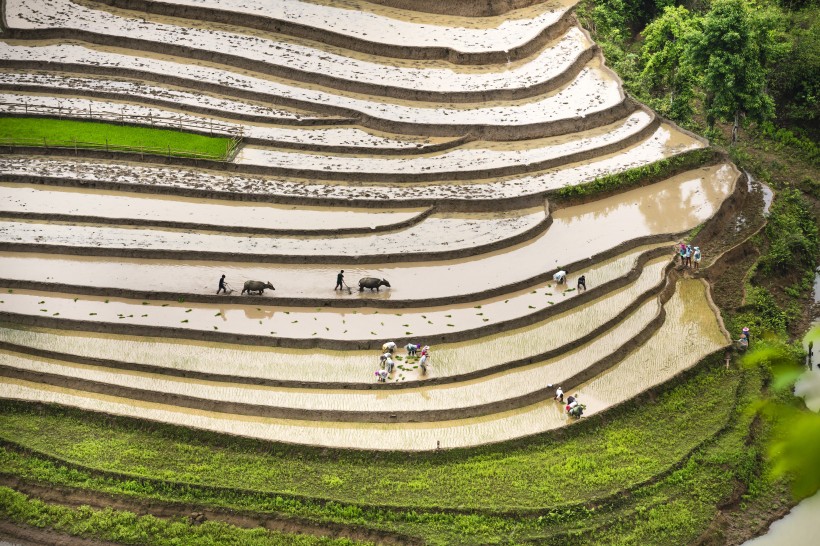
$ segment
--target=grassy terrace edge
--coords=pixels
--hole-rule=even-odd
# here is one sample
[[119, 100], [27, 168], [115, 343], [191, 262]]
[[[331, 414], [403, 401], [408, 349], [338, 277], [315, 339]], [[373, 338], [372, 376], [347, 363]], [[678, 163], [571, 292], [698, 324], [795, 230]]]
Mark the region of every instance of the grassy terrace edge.
[[[563, 434], [548, 435], [531, 442], [512, 442], [500, 447], [448, 451], [431, 455], [381, 454], [375, 459], [367, 454], [278, 445], [169, 426], [148, 424], [132, 419], [84, 414], [76, 410], [15, 402], [4, 402], [0, 431], [7, 444], [0, 451], [2, 466], [19, 480], [59, 488], [74, 488], [100, 495], [127, 498], [139, 505], [157, 503], [195, 504], [227, 513], [272, 514], [318, 522], [370, 527], [402, 535], [418, 536], [431, 543], [485, 543], [517, 527], [531, 537], [570, 532], [570, 522], [591, 524], [605, 513], [624, 511], [642, 499], [638, 492], [658, 488], [682, 473], [690, 472], [694, 458], [737, 427], [754, 391], [746, 377], [755, 372], [723, 369], [722, 355], [713, 355], [685, 374], [639, 399], [577, 426], [570, 438]], [[213, 452], [223, 472], [259, 484], [272, 477], [264, 475], [272, 461], [276, 475], [315, 475], [314, 487], [351, 489], [344, 472], [357, 467], [370, 473], [353, 483], [378, 497], [400, 495], [409, 502], [393, 507], [358, 505], [336, 500], [300, 499], [285, 493], [250, 492], [241, 494], [191, 482], [173, 483], [182, 471], [176, 465], [187, 468], [203, 451]], [[437, 503], [424, 506], [412, 489], [422, 483], [429, 468], [486, 481], [485, 488], [472, 491], [484, 506], [450, 512]], [[510, 497], [517, 489], [526, 490], [539, 484], [544, 504], [537, 512], [509, 505], [526, 499]], [[64, 435], [77, 439], [75, 449], [64, 458], [52, 455], [61, 452]], [[678, 430], [673, 443], [684, 443], [676, 450], [668, 448], [669, 430]], [[632, 460], [629, 466], [609, 466], [614, 456]], [[466, 489], [445, 483], [437, 487], [445, 494]], [[384, 477], [373, 476], [374, 462], [386, 469]], [[158, 440], [169, 452], [152, 454]], [[406, 473], [404, 481], [392, 479], [397, 470]], [[669, 417], [681, 420], [677, 428], [670, 428]], [[130, 478], [116, 472], [124, 468], [133, 471]], [[53, 442], [42, 435], [43, 429], [61, 433], [49, 435]], [[187, 469], [190, 475], [202, 473], [204, 468]], [[141, 435], [155, 444], [139, 444]], [[662, 461], [669, 451], [675, 451], [675, 457]], [[242, 459], [255, 461], [255, 468], [244, 463]], [[486, 487], [503, 482], [507, 488]], [[473, 466], [465, 470], [463, 459]], [[153, 477], [143, 480], [137, 473]], [[746, 434], [748, 424], [739, 427]], [[157, 465], [161, 458], [170, 463]]]
[[102, 122], [36, 117], [22, 117], [0, 116], [0, 147], [21, 147], [60, 148], [78, 150], [98, 150], [110, 152], [143, 153], [153, 155], [224, 161], [231, 155], [235, 144], [230, 138], [195, 134], [174, 130]]
[[686, 171], [718, 163], [728, 159], [727, 154], [712, 147], [691, 150], [642, 166], [633, 168], [617, 173], [600, 177], [587, 183], [569, 186], [547, 192], [547, 196], [553, 199], [552, 203], [568, 204], [594, 197], [598, 198], [635, 187], [652, 184]]
[[[684, 453], [723, 427], [729, 409], [719, 395], [712, 400], [686, 401], [686, 409], [700, 419], [683, 418], [680, 410], [671, 411], [672, 406], [681, 404], [681, 397], [718, 380], [711, 373], [732, 383], [735, 379], [720, 370], [722, 350], [674, 380], [616, 408], [572, 425], [572, 431], [557, 431], [483, 447], [414, 454], [396, 452], [378, 453], [381, 481], [376, 485], [371, 478], [374, 453], [328, 449], [267, 442], [127, 418], [84, 413], [74, 409], [12, 401], [1, 402], [0, 435], [4, 444], [56, 462], [127, 479], [158, 480], [179, 485], [241, 493], [254, 492], [289, 496], [312, 502], [336, 501], [388, 510], [408, 504], [440, 510], [536, 513], [548, 506], [565, 505], [600, 498], [602, 478], [619, 488], [627, 487], [673, 465]], [[584, 445], [596, 448], [579, 451], [597, 465], [618, 470], [579, 482], [573, 468], [560, 468]], [[631, 440], [648, 440], [624, 443], [600, 436], [604, 428], [630, 431]], [[691, 431], [682, 444], [667, 435], [672, 426]], [[402, 492], [404, 502], [386, 506], [375, 501]], [[502, 492], [495, 490], [498, 480], [515, 485]], [[563, 489], [559, 485], [575, 481], [574, 490]], [[640, 430], [631, 423], [636, 419], [647, 425]], [[294, 458], [300, 461], [298, 468], [291, 468]], [[472, 490], [472, 497], [464, 497], [464, 490]], [[532, 491], [536, 479], [541, 491]], [[488, 475], [486, 466], [498, 467]], [[124, 453], [123, 446], [138, 446]], [[659, 452], [665, 445], [672, 454]], [[640, 417], [650, 411], [651, 418]], [[335, 488], [335, 494], [324, 493]]]

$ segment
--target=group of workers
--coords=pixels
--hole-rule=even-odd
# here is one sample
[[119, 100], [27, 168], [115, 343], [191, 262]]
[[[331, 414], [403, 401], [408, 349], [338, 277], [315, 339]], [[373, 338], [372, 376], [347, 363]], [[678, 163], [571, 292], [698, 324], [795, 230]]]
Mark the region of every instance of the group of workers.
[[[375, 372], [378, 382], [386, 382], [389, 375], [393, 372], [395, 366], [394, 357], [397, 346], [395, 342], [390, 341], [383, 344], [381, 349], [380, 362], [380, 369]], [[408, 343], [405, 347], [407, 354], [407, 358], [414, 357], [420, 357], [418, 362], [423, 374], [427, 372], [430, 356], [430, 347], [426, 345], [424, 346], [412, 343]]]
[[[553, 275], [553, 280], [559, 285], [565, 285], [567, 280], [567, 270], [561, 269]], [[577, 280], [577, 291], [582, 291], [580, 290], [586, 291], [586, 282], [585, 275], [581, 275]]]
[[691, 247], [693, 246], [683, 243], [679, 243], [678, 255], [680, 256], [682, 266], [686, 268], [692, 268], [698, 271], [702, 256], [700, 248], [697, 246]]
[[[579, 393], [569, 396], [566, 401], [565, 410], [568, 415], [578, 418], [582, 416], [583, 412], [587, 407], [579, 402]], [[560, 386], [556, 389], [555, 398], [553, 398], [563, 404], [564, 402], [564, 392]]]

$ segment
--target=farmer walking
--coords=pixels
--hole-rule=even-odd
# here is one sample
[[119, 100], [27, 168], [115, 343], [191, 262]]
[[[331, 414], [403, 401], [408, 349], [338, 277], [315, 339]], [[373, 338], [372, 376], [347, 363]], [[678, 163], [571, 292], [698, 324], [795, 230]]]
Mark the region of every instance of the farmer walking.
[[343, 289], [344, 281], [344, 270], [341, 270], [337, 275], [336, 288], [335, 286], [334, 290], [341, 289]]
[[225, 282], [226, 277], [227, 276], [223, 274], [220, 279], [219, 282], [217, 294], [219, 294], [221, 290], [223, 293], [227, 294], [226, 281]]

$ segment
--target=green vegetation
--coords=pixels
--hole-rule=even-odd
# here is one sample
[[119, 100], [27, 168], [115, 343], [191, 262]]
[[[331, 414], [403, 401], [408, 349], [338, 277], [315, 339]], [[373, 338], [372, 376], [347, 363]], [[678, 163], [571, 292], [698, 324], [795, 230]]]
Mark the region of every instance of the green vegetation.
[[767, 335], [773, 335], [784, 341], [790, 334], [799, 335], [798, 329], [801, 323], [802, 309], [798, 299], [811, 292], [816, 257], [820, 248], [820, 238], [815, 218], [805, 197], [797, 190], [784, 189], [773, 203], [764, 233], [765, 237], [760, 238], [761, 256], [748, 275], [746, 285], [746, 306], [731, 316], [728, 325], [733, 334], [739, 336], [743, 326], [749, 327], [754, 338], [761, 339]]
[[715, 150], [707, 148], [701, 148], [682, 153], [659, 161], [631, 169], [620, 173], [604, 176], [584, 184], [566, 186], [558, 190], [555, 194], [560, 198], [570, 199], [580, 197], [597, 196], [603, 193], [622, 191], [644, 184], [662, 180], [675, 174], [700, 167], [704, 165], [716, 162], [720, 156]]
[[[780, 132], [781, 137], [812, 141], [820, 108], [820, 15], [816, 1], [803, 2], [734, 0], [715, 0], [681, 6], [671, 0], [588, 0], [579, 7], [579, 17], [600, 44], [610, 65], [621, 75], [628, 90], [639, 99], [682, 125], [696, 129], [713, 128], [716, 121], [732, 122], [731, 141], [735, 141], [739, 126], [753, 124], [757, 133], [767, 135]], [[772, 131], [772, 120], [781, 126]], [[719, 137], [718, 133], [710, 131], [711, 138]]]
[[230, 138], [206, 136], [171, 130], [105, 123], [44, 118], [28, 118], [0, 117], [0, 144], [9, 143], [21, 146], [45, 146], [69, 148], [89, 148], [106, 150], [189, 157], [218, 160], [224, 160], [232, 149], [233, 144]]
[[240, 544], [250, 546], [352, 546], [358, 544], [373, 544], [343, 539], [333, 539], [303, 535], [276, 533], [261, 528], [243, 529], [219, 522], [207, 521], [198, 526], [185, 518], [177, 518], [170, 520], [161, 519], [150, 515], [138, 516], [130, 512], [107, 509], [95, 510], [87, 506], [72, 508], [46, 503], [26, 496], [6, 487], [0, 487], [0, 517], [9, 521], [34, 527], [52, 529], [75, 536], [114, 541], [123, 544], [150, 544], [160, 546], [195, 546], [225, 544]]
[[[183, 501], [216, 508], [265, 513], [275, 512], [316, 521], [358, 525], [419, 537], [432, 544], [477, 544], [524, 540], [547, 536], [557, 539], [594, 528], [595, 532], [581, 542], [593, 544], [630, 544], [657, 532], [657, 519], [666, 502], [686, 503], [691, 517], [677, 517], [665, 540], [653, 544], [681, 544], [680, 539], [703, 531], [715, 511], [715, 501], [732, 490], [731, 475], [703, 455], [721, 443], [729, 430], [744, 438], [749, 424], [736, 422], [743, 414], [734, 401], [747, 405], [757, 386], [737, 370], [724, 370], [720, 356], [708, 359], [689, 379], [657, 395], [652, 402], [635, 403], [575, 425], [571, 434], [545, 435], [532, 440], [468, 450], [424, 454], [364, 453], [276, 445], [124, 419], [84, 414], [80, 411], [7, 402], [3, 404], [0, 433], [10, 447], [0, 450], [0, 467], [23, 480], [113, 494], [139, 501]], [[634, 542], [622, 541], [609, 529], [614, 521], [636, 523]], [[717, 482], [694, 496], [706, 479]], [[720, 449], [710, 457], [734, 460]], [[457, 512], [441, 512], [442, 506]], [[393, 506], [382, 506], [388, 498]]]
[[768, 395], [757, 410], [773, 424], [774, 433], [768, 446], [767, 453], [772, 462], [771, 473], [775, 478], [789, 479], [795, 497], [799, 499], [813, 495], [820, 487], [820, 470], [815, 463], [820, 455], [820, 414], [805, 411], [801, 404], [797, 404], [791, 393], [795, 382], [805, 370], [802, 355], [796, 355], [792, 347], [779, 342], [764, 343], [745, 357], [743, 363], [747, 368], [761, 367], [771, 379], [771, 387]]

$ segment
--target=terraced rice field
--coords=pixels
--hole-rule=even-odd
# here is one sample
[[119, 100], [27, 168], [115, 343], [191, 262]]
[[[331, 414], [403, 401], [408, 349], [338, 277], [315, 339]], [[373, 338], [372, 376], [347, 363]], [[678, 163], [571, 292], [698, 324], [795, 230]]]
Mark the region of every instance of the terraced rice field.
[[[591, 419], [673, 378], [726, 347], [730, 342], [704, 282], [682, 276], [672, 265], [673, 244], [723, 222], [747, 186], [729, 161], [685, 162], [709, 143], [673, 125], [625, 95], [619, 80], [573, 15], [574, 0], [526, 1], [500, 15], [444, 15], [392, 7], [389, 2], [279, 0], [268, 4], [227, 0], [6, 0], [0, 47], [0, 115], [83, 119], [242, 137], [237, 153], [225, 161], [198, 161], [144, 154], [0, 145], [0, 398], [58, 405], [273, 442], [342, 449], [412, 451], [475, 447], [543, 434], [575, 423], [553, 398], [556, 387], [576, 393]], [[383, 342], [396, 341], [395, 367], [383, 382], [377, 381]], [[585, 189], [572, 201], [561, 192], [605, 178], [616, 181], [605, 194]], [[426, 369], [404, 348], [409, 342], [432, 346]], [[271, 281], [264, 294], [244, 294], [245, 281]], [[388, 281], [376, 291], [358, 286], [364, 276]], [[654, 175], [636, 182], [633, 170], [652, 166]], [[228, 278], [228, 293], [216, 293], [221, 274]], [[552, 275], [567, 270], [567, 283], [558, 285]], [[341, 269], [346, 285], [333, 289]]]

